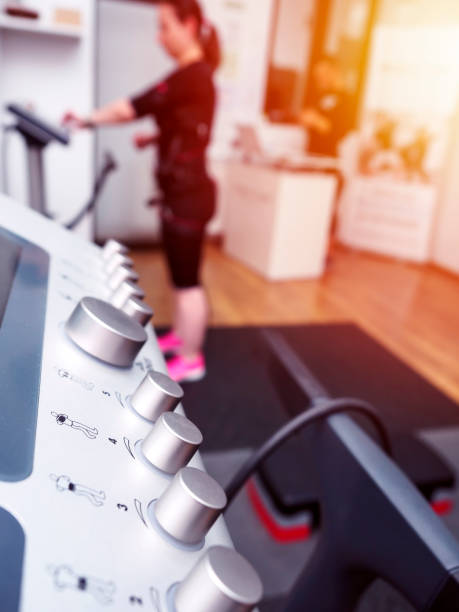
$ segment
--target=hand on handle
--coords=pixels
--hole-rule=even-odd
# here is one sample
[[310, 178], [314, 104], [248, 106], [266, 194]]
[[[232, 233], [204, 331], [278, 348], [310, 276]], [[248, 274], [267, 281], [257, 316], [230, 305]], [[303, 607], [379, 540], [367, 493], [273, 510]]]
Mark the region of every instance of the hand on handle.
[[84, 118], [78, 115], [73, 111], [67, 111], [63, 116], [61, 120], [61, 124], [66, 127], [73, 130], [82, 129], [86, 128], [93, 127], [93, 123], [87, 118]]

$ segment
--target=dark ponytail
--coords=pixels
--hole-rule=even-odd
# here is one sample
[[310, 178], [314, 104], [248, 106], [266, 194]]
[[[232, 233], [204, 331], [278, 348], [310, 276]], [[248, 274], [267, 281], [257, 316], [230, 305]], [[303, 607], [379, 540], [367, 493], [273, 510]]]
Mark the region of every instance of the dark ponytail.
[[221, 55], [219, 39], [216, 29], [210, 22], [205, 19], [200, 5], [197, 0], [161, 0], [173, 7], [179, 20], [183, 22], [190, 18], [194, 18], [197, 24], [198, 40], [202, 48], [204, 55], [204, 59], [212, 69], [213, 71], [217, 69], [221, 60]]
[[199, 41], [204, 53], [205, 61], [209, 64], [213, 71], [217, 69], [221, 61], [221, 57], [220, 44], [216, 28], [211, 23], [206, 20], [204, 20], [200, 28], [199, 35]]

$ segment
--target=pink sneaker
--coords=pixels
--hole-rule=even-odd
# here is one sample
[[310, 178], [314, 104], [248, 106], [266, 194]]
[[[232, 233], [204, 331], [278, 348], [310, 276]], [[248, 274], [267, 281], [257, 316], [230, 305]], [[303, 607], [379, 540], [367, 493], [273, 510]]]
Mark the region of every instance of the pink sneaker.
[[193, 360], [191, 360], [179, 355], [167, 361], [168, 372], [170, 377], [177, 382], [188, 382], [197, 381], [201, 379], [205, 376], [206, 372], [204, 356], [201, 354]]
[[165, 334], [158, 338], [159, 347], [162, 353], [170, 352], [176, 350], [182, 346], [182, 340], [172, 331]]

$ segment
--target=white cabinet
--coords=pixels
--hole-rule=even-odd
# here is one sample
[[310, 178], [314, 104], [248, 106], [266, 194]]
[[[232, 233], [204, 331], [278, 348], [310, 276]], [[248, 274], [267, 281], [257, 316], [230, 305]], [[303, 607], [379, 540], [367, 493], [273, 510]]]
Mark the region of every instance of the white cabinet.
[[237, 163], [229, 163], [227, 171], [225, 190], [226, 211], [225, 218], [225, 251], [269, 279], [274, 280], [319, 277], [323, 272], [328, 245], [329, 233], [336, 188], [336, 179], [333, 175], [316, 172], [289, 172], [262, 166]]
[[436, 185], [417, 183], [408, 183], [385, 177], [356, 177], [351, 178], [346, 188], [340, 209], [340, 220], [338, 234], [341, 241], [348, 246], [416, 262], [427, 262], [430, 257], [432, 226], [437, 197]]

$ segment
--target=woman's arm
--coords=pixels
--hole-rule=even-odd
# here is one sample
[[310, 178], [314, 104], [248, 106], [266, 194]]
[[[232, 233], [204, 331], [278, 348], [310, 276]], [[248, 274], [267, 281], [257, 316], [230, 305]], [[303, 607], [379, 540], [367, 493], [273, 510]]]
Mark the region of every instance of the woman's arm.
[[136, 132], [133, 137], [133, 143], [136, 148], [141, 149], [151, 146], [158, 143], [159, 137], [158, 133], [154, 132]]
[[307, 108], [301, 112], [299, 119], [301, 124], [306, 128], [313, 129], [317, 131], [322, 134], [330, 132], [332, 126], [330, 120], [325, 116], [316, 110], [312, 108]]
[[137, 117], [133, 105], [129, 99], [125, 98], [126, 99], [121, 99], [108, 104], [102, 108], [94, 110], [89, 117], [89, 121], [94, 125], [99, 125], [115, 123], [122, 123], [132, 121]]
[[116, 124], [128, 122], [137, 118], [134, 107], [129, 99], [120, 99], [95, 110], [87, 118], [81, 117], [72, 111], [67, 112], [62, 119], [62, 124], [75, 128], [86, 128], [95, 127], [101, 125]]

